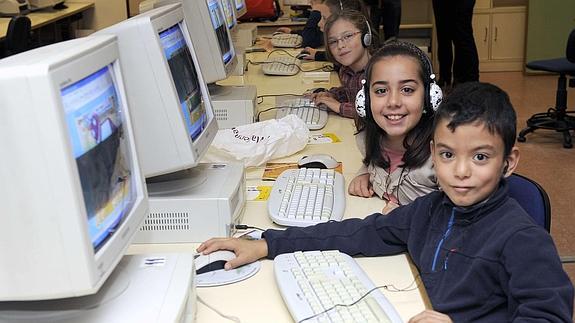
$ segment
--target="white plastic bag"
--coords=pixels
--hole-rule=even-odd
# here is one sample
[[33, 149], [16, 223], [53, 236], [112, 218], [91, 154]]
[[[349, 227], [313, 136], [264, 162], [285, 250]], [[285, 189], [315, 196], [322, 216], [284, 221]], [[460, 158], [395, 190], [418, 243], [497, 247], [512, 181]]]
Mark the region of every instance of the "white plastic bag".
[[288, 115], [281, 119], [273, 119], [251, 124], [235, 127], [231, 129], [225, 129], [219, 130], [208, 152], [204, 158], [209, 162], [221, 162], [235, 160], [244, 162], [245, 166], [259, 166], [270, 160], [296, 153], [305, 147], [308, 141], [309, 131], [305, 123], [301, 119], [294, 115]]

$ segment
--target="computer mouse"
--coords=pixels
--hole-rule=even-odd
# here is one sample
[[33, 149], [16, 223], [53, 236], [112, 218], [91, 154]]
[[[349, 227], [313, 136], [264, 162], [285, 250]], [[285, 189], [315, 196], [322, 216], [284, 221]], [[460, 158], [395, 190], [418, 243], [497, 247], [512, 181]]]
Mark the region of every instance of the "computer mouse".
[[338, 167], [338, 162], [331, 156], [326, 154], [314, 154], [302, 157], [298, 162], [298, 167], [303, 168], [310, 168], [331, 169]]
[[297, 53], [296, 58], [301, 60], [306, 58], [306, 57], [311, 54], [307, 51], [303, 50], [298, 54]]
[[284, 34], [285, 34], [285, 33], [278, 31], [274, 32], [273, 31], [272, 36], [274, 36]]
[[236, 257], [234, 252], [226, 250], [218, 250], [206, 255], [202, 254], [197, 255], [194, 261], [197, 275], [217, 270], [223, 269], [226, 262]]

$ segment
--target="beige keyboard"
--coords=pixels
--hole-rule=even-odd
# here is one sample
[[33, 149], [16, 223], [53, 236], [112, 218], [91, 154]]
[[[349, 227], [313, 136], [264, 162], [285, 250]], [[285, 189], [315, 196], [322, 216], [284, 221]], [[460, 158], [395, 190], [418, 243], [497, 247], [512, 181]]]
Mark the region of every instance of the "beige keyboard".
[[287, 34], [277, 34], [273, 36], [272, 37], [271, 42], [274, 47], [285, 48], [295, 48], [300, 47], [303, 41], [303, 40], [302, 36], [295, 34], [289, 34], [285, 33]]
[[268, 75], [289, 76], [297, 74], [300, 70], [301, 65], [300, 60], [290, 56], [281, 56], [277, 57], [269, 58], [262, 66], [262, 70], [264, 74]]
[[276, 115], [276, 119], [280, 119], [289, 114], [294, 114], [304, 121], [309, 130], [318, 130], [323, 128], [327, 124], [328, 118], [328, 111], [327, 107], [317, 107], [311, 99], [303, 97], [299, 97], [294, 99], [287, 99], [280, 103], [282, 107], [277, 110]]

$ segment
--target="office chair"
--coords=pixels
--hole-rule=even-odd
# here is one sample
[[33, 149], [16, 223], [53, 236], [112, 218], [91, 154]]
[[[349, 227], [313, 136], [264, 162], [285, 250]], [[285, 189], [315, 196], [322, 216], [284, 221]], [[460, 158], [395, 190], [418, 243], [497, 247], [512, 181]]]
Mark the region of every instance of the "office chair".
[[[525, 176], [515, 173], [507, 178], [509, 192], [509, 196], [515, 199], [519, 203], [538, 225], [542, 226], [547, 232], [550, 232], [551, 218], [551, 209], [549, 197], [543, 188], [535, 181]], [[575, 263], [575, 256], [561, 256], [561, 263]]]
[[7, 57], [30, 49], [31, 27], [31, 23], [30, 19], [26, 16], [15, 16], [11, 18], [9, 23], [4, 43], [4, 53], [3, 57]]
[[537, 182], [522, 175], [514, 173], [507, 178], [510, 197], [514, 198], [525, 210], [532, 217], [535, 222], [550, 232], [551, 216], [551, 208], [549, 198], [545, 191]]
[[521, 130], [517, 138], [519, 142], [526, 142], [525, 135], [538, 129], [544, 129], [553, 130], [563, 133], [563, 148], [569, 148], [573, 147], [570, 131], [575, 129], [575, 111], [567, 111], [567, 76], [571, 77], [568, 83], [569, 87], [575, 87], [575, 56], [575, 29], [571, 31], [568, 39], [566, 49], [566, 57], [552, 59], [532, 61], [525, 64], [529, 68], [535, 70], [559, 73], [559, 76], [556, 93], [556, 102], [555, 107], [549, 108], [547, 112], [534, 114], [527, 121], [527, 127]]

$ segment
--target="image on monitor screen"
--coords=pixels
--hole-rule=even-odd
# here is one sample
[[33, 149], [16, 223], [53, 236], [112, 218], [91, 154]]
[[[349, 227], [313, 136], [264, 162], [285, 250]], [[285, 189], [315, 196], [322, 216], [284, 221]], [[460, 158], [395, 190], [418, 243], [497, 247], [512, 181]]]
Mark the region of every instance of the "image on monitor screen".
[[121, 113], [124, 109], [120, 102], [110, 66], [106, 66], [94, 73], [70, 85], [65, 86], [60, 91], [69, 135], [81, 183], [83, 196], [88, 219], [88, 230], [94, 251], [98, 250], [121, 222], [125, 215], [129, 213], [136, 199], [135, 186], [132, 182], [132, 173], [129, 148], [124, 133]]
[[222, 15], [222, 11], [220, 8], [219, 2], [216, 0], [207, 0], [212, 24], [216, 32], [219, 46], [221, 51], [224, 64], [226, 64], [232, 59], [233, 55], [233, 48], [228, 37], [228, 33], [224, 18]]
[[221, 0], [222, 5], [223, 9], [224, 15], [228, 29], [232, 30], [235, 26], [236, 25], [235, 8], [234, 9], [235, 4], [234, 0]]
[[164, 51], [177, 92], [187, 129], [192, 140], [195, 141], [205, 128], [208, 120], [207, 113], [202, 99], [202, 95], [197, 76], [190, 51], [186, 43], [179, 25], [175, 25], [159, 33], [160, 41]]

